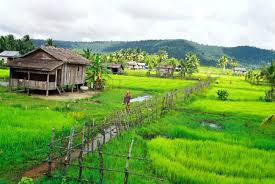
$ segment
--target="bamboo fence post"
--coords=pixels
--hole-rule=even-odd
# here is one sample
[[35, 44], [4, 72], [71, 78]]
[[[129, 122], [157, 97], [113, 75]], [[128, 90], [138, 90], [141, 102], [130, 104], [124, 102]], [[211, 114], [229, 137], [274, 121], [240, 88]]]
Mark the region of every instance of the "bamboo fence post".
[[100, 143], [100, 141], [97, 141], [98, 152], [99, 156], [99, 168], [100, 180], [100, 184], [103, 184], [104, 168], [104, 163], [103, 158], [102, 147]]
[[78, 180], [80, 180], [81, 182], [83, 170], [83, 154], [85, 147], [85, 122], [83, 128], [82, 133], [82, 140], [81, 147], [78, 158], [79, 167], [79, 171]]
[[51, 176], [52, 166], [52, 160], [51, 156], [53, 153], [52, 154], [55, 140], [55, 130], [53, 127], [52, 130], [51, 143], [47, 146], [49, 146], [48, 157], [48, 168], [47, 175], [50, 176]]
[[64, 166], [62, 171], [62, 175], [65, 176], [66, 174], [66, 167], [70, 164], [71, 158], [71, 151], [73, 142], [74, 132], [75, 132], [74, 127], [72, 127], [70, 133], [69, 139], [67, 147], [67, 151], [66, 156], [64, 162]]
[[95, 139], [94, 141], [95, 135], [95, 119], [93, 119], [92, 126], [92, 133], [91, 137], [92, 135], [91, 141], [92, 139], [92, 149], [90, 150], [94, 151], [94, 143]]
[[132, 141], [129, 148], [128, 155], [126, 159], [125, 172], [124, 180], [124, 184], [128, 184], [129, 169], [129, 161], [131, 157], [132, 148], [133, 146], [134, 140], [132, 140]]
[[86, 151], [89, 152], [90, 150], [90, 144], [91, 130], [91, 125], [90, 121], [87, 125], [87, 130], [85, 143]]

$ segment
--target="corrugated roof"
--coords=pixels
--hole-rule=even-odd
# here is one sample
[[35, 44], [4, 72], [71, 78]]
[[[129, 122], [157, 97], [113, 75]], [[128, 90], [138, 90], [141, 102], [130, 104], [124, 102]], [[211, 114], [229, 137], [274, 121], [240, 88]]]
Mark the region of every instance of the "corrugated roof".
[[44, 71], [51, 71], [60, 66], [64, 63], [63, 62], [55, 60], [51, 60], [33, 59], [32, 60], [28, 59], [19, 58], [12, 61], [7, 64], [9, 67], [15, 68], [26, 69], [30, 69]]
[[16, 57], [20, 56], [20, 55], [19, 51], [4, 51], [0, 53], [0, 56], [5, 57]]
[[173, 65], [163, 64], [164, 65], [160, 65], [159, 68], [162, 69], [173, 69]]

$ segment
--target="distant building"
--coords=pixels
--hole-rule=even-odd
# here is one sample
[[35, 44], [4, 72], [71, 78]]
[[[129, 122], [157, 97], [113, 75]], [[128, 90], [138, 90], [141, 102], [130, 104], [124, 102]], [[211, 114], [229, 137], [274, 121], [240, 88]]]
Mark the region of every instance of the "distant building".
[[132, 70], [136, 70], [139, 69], [138, 63], [134, 61], [131, 61], [127, 62], [127, 64], [128, 68]]
[[105, 63], [105, 64], [107, 68], [108, 69], [114, 74], [122, 74], [124, 72], [124, 68], [122, 64], [110, 63]]
[[0, 60], [4, 60], [4, 64], [8, 64], [7, 63], [9, 59], [13, 59], [19, 57], [20, 55], [19, 51], [4, 51], [0, 53]]
[[159, 65], [161, 66], [157, 67], [157, 75], [161, 77], [171, 77], [173, 72], [174, 67], [172, 66], [174, 65], [162, 64], [164, 65]]
[[138, 69], [145, 69], [146, 68], [146, 64], [144, 63], [137, 63], [138, 67]]
[[25, 88], [29, 94], [30, 89], [37, 90], [45, 90], [47, 97], [50, 90], [57, 90], [60, 94], [63, 90], [63, 86], [72, 86], [72, 90], [74, 86], [80, 87], [79, 86], [84, 84], [85, 80], [85, 74], [86, 66], [91, 63], [85, 58], [69, 50], [60, 48], [50, 47], [41, 47], [30, 52], [20, 57], [8, 61], [7, 66], [10, 67], [10, 81], [9, 83], [10, 87]]
[[233, 70], [234, 74], [241, 75], [245, 74], [247, 72], [246, 68], [240, 67], [234, 67]]

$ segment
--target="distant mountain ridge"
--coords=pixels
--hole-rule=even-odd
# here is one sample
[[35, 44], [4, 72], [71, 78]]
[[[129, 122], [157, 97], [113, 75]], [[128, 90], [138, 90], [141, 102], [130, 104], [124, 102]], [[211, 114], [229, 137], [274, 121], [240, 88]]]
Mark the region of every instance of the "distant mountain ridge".
[[[190, 51], [198, 55], [203, 65], [216, 65], [217, 61], [222, 55], [226, 55], [231, 58], [235, 58], [239, 61], [240, 65], [249, 66], [257, 66], [268, 63], [272, 60], [275, 60], [275, 51], [271, 50], [262, 49], [254, 47], [248, 46], [226, 47], [205, 45], [190, 41], [181, 39], [174, 40], [155, 40], [133, 41], [96, 41], [92, 42], [66, 41], [61, 41], [57, 40], [53, 42], [59, 47], [70, 49], [92, 49], [93, 52], [102, 53], [111, 52], [122, 49], [133, 48], [139, 48], [149, 53], [156, 53], [160, 49], [168, 51], [169, 56], [174, 57], [179, 59], [183, 58], [186, 53]], [[45, 40], [33, 39], [33, 43], [37, 46], [40, 46], [44, 44]]]

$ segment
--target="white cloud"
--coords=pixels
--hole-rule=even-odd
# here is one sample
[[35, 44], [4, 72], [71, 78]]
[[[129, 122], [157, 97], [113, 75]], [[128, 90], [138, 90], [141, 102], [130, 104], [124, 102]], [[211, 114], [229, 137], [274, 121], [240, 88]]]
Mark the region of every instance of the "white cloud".
[[152, 39], [170, 39], [172, 38], [193, 40], [201, 43], [227, 46], [246, 45], [252, 45], [265, 48], [270, 48], [275, 49], [274, 43], [275, 41], [275, 2], [272, 0], [178, 0], [140, 0], [136, 1], [122, 0], [83, 0], [79, 1], [71, 0], [20, 0], [0, 0], [0, 34], [6, 34], [10, 33], [20, 36], [28, 34], [36, 38], [45, 38], [50, 37], [61, 40], [131, 40]]

